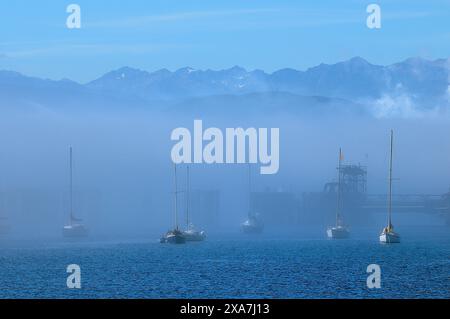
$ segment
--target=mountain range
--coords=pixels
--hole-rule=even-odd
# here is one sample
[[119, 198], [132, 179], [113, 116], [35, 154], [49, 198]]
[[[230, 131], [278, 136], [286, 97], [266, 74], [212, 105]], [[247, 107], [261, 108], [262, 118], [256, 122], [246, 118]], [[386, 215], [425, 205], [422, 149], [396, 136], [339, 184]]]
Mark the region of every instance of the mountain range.
[[450, 59], [427, 60], [420, 58], [411, 58], [388, 66], [374, 65], [359, 57], [355, 57], [349, 60], [333, 64], [321, 64], [303, 71], [288, 68], [269, 73], [259, 70], [248, 71], [238, 66], [223, 70], [197, 70], [187, 67], [172, 72], [166, 69], [151, 72], [125, 67], [109, 72], [99, 78], [84, 84], [65, 79], [57, 81], [29, 77], [13, 71], [0, 71], [0, 103], [12, 105], [16, 104], [39, 105], [45, 107], [68, 107], [84, 105], [121, 105], [125, 104], [142, 105], [150, 105], [163, 101], [178, 105], [188, 100], [202, 104], [198, 99], [207, 98], [211, 101], [211, 97], [235, 96], [234, 100], [244, 96], [252, 98], [276, 97], [277, 102], [283, 96], [292, 102], [293, 96], [304, 97], [316, 97], [316, 103], [339, 101], [360, 104], [364, 104], [379, 100], [386, 96], [392, 97], [407, 96], [413, 104], [422, 108], [447, 107], [449, 103], [450, 91], [449, 81], [450, 77]]

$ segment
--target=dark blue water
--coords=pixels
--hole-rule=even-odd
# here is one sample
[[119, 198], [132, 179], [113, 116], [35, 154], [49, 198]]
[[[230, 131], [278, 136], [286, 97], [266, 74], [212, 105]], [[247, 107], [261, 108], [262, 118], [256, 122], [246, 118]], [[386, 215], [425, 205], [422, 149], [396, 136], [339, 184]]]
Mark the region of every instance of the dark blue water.
[[[437, 228], [422, 234], [416, 230], [403, 231], [403, 242], [398, 245], [387, 246], [378, 243], [377, 234], [354, 235], [352, 239], [337, 241], [326, 240], [321, 236], [291, 236], [267, 235], [260, 238], [249, 238], [241, 235], [213, 236], [207, 242], [176, 246], [158, 244], [154, 238], [122, 241], [44, 242], [3, 242], [0, 246], [0, 298], [192, 298], [450, 298], [450, 229]], [[66, 288], [66, 266], [73, 263], [81, 265], [82, 290]], [[374, 263], [381, 266], [381, 289], [370, 289], [366, 288], [367, 266]]]

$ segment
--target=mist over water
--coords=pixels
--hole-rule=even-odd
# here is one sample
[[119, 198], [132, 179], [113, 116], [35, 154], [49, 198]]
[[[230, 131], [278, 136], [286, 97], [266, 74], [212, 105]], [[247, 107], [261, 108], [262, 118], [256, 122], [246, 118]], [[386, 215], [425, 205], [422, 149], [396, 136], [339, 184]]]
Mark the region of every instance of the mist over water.
[[[237, 127], [280, 128], [280, 170], [274, 175], [259, 175], [260, 164], [251, 165], [252, 192], [272, 191], [293, 193], [299, 200], [304, 192], [322, 192], [325, 183], [335, 180], [339, 146], [343, 149], [345, 163], [363, 164], [368, 168], [368, 194], [385, 194], [387, 190], [389, 135], [391, 127], [395, 132], [394, 157], [394, 194], [442, 194], [448, 191], [450, 184], [450, 140], [448, 136], [449, 117], [395, 118], [378, 118], [361, 114], [291, 114], [287, 112], [242, 112], [243, 116], [235, 116], [236, 112], [219, 112], [201, 109], [191, 114], [178, 109], [157, 110], [136, 108], [99, 112], [84, 105], [82, 111], [59, 111], [42, 109], [34, 112], [16, 111], [1, 112], [0, 126], [0, 211], [11, 228], [9, 239], [60, 238], [62, 225], [67, 222], [69, 211], [69, 145], [74, 147], [74, 211], [89, 227], [93, 237], [117, 239], [128, 237], [156, 238], [174, 224], [174, 177], [170, 151], [175, 142], [170, 140], [171, 131], [178, 127], [186, 127], [192, 131], [194, 119], [203, 119], [203, 127], [233, 128]], [[248, 210], [248, 167], [244, 164], [191, 164], [191, 187], [193, 195], [197, 191], [213, 191], [220, 195], [217, 215], [213, 218], [192, 211], [193, 222], [211, 235], [226, 233], [238, 233], [240, 224], [246, 217]], [[437, 225], [445, 222], [431, 214], [404, 214], [397, 217], [397, 224], [417, 225], [422, 224]], [[329, 211], [313, 221], [304, 220], [293, 224], [293, 228], [309, 227], [321, 229], [333, 221], [328, 219]], [[385, 216], [382, 211], [379, 215], [363, 217], [368, 222], [362, 226], [378, 228], [383, 224]], [[178, 186], [181, 191], [186, 190], [186, 165], [178, 165]], [[180, 223], [184, 223], [186, 204], [185, 192], [178, 197]], [[266, 225], [269, 233], [286, 232], [280, 227]]]
[[[450, 298], [450, 44], [449, 40], [450, 2], [434, 1], [384, 1], [380, 3], [297, 1], [115, 1], [82, 1], [64, 4], [43, 0], [0, 4], [0, 154], [0, 299], [84, 299], [109, 298], [176, 299], [146, 303], [152, 313], [159, 307], [169, 317], [270, 316], [289, 307], [276, 305], [273, 299], [337, 299]], [[304, 310], [295, 303], [292, 311]]]

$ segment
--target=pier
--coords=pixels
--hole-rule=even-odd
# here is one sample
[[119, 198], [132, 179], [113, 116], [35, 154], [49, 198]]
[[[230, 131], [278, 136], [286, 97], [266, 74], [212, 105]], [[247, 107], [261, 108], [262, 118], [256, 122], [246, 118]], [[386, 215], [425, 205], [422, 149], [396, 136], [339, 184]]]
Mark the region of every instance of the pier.
[[[333, 219], [337, 197], [337, 184], [334, 180], [326, 183], [321, 191], [311, 192], [305, 192], [301, 194], [295, 194], [291, 192], [272, 192], [268, 191], [252, 194], [253, 205], [265, 220], [271, 223], [287, 225], [294, 223], [322, 223]], [[341, 169], [342, 205], [348, 221], [353, 224], [363, 224], [367, 221], [367, 217], [373, 214], [383, 213], [387, 212], [388, 194], [371, 194], [367, 192], [367, 168], [359, 164], [344, 164]], [[450, 226], [450, 192], [442, 194], [392, 194], [392, 209], [394, 213], [410, 214], [417, 213], [439, 216]]]

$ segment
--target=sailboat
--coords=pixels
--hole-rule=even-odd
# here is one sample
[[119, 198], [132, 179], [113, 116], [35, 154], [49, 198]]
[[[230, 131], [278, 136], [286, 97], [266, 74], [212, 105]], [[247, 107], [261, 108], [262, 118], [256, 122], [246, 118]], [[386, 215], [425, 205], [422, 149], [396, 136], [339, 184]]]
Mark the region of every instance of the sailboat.
[[341, 213], [341, 177], [342, 151], [340, 147], [339, 151], [338, 178], [337, 192], [336, 215], [336, 219], [335, 226], [330, 226], [327, 230], [327, 234], [328, 238], [335, 239], [343, 239], [349, 237], [349, 232], [348, 228], [344, 226]]
[[177, 178], [177, 169], [175, 164], [174, 167], [174, 181], [175, 187], [174, 198], [175, 202], [174, 206], [175, 218], [175, 228], [172, 230], [170, 230], [160, 238], [160, 243], [178, 244], [182, 244], [186, 243], [186, 239], [183, 234], [183, 233], [180, 229], [179, 231], [178, 222], [178, 199]]
[[70, 147], [70, 156], [69, 154], [70, 160], [70, 212], [69, 223], [63, 227], [63, 236], [71, 238], [78, 237], [85, 237], [88, 235], [88, 231], [82, 222], [82, 220], [76, 217], [73, 212], [73, 174], [72, 147]]
[[194, 226], [190, 221], [189, 209], [190, 201], [189, 202], [190, 196], [190, 182], [189, 165], [187, 168], [187, 181], [186, 202], [186, 223], [187, 229], [183, 232], [184, 238], [185, 236], [186, 241], [203, 241], [206, 237], [206, 233], [203, 231], [197, 231]]
[[241, 224], [242, 231], [247, 234], [259, 234], [263, 232], [264, 226], [264, 225], [258, 213], [253, 212], [251, 206], [251, 173], [250, 164], [248, 167], [248, 218], [245, 222]]
[[388, 223], [386, 227], [382, 231], [379, 238], [381, 243], [388, 243], [386, 244], [395, 243], [400, 243], [400, 235], [394, 231], [394, 228], [392, 224], [391, 213], [392, 215], [392, 177], [393, 155], [393, 130], [391, 130], [390, 143], [390, 152], [389, 175], [389, 184], [388, 207]]

